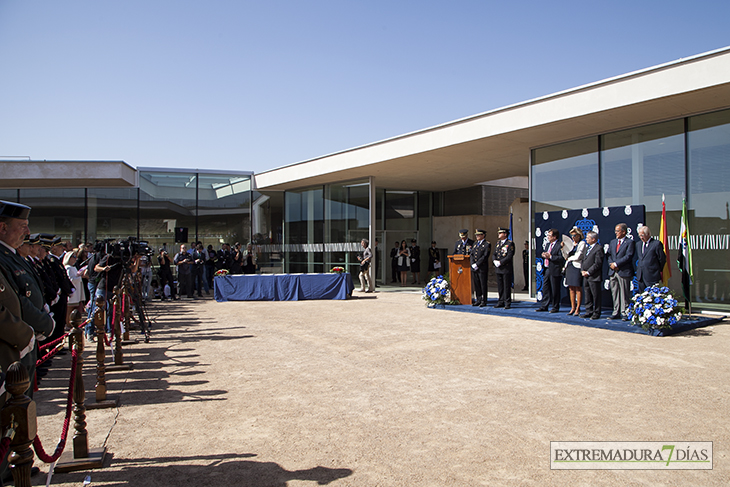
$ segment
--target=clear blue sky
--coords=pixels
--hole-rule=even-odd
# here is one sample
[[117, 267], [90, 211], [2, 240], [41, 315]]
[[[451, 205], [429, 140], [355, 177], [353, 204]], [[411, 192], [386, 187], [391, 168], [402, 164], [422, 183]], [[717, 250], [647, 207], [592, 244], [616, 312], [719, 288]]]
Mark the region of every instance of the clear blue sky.
[[729, 1], [516, 1], [468, 0], [440, 1], [170, 0], [120, 1], [0, 0], [0, 156], [26, 156], [38, 160], [123, 160], [133, 166], [227, 169], [262, 171], [380, 140], [599, 80], [730, 45]]

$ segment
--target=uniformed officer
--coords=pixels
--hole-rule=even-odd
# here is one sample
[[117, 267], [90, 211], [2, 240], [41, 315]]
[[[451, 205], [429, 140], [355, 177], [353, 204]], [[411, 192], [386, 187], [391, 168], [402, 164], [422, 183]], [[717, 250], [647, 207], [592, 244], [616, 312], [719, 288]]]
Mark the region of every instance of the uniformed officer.
[[507, 238], [509, 233], [508, 229], [501, 227], [498, 230], [498, 240], [495, 246], [495, 250], [493, 258], [497, 280], [499, 297], [498, 302], [495, 308], [503, 308], [507, 309], [511, 308], [511, 291], [513, 279], [513, 259], [515, 251], [515, 247], [513, 242]]
[[67, 323], [66, 322], [68, 303], [68, 297], [73, 293], [73, 286], [70, 280], [63, 264], [60, 258], [64, 251], [61, 241], [61, 237], [53, 236], [50, 240], [50, 246], [46, 257], [51, 271], [58, 287], [57, 295], [59, 299], [51, 308], [56, 325], [53, 333], [49, 338], [51, 341], [59, 338], [64, 334]]
[[[21, 306], [21, 319], [33, 328], [37, 339], [44, 338], [52, 333], [54, 326], [53, 318], [48, 314], [49, 309], [45, 304], [42, 291], [42, 286], [31, 266], [15, 251], [22, 243], [25, 236], [29, 234], [28, 218], [31, 208], [24, 205], [4, 201], [0, 201], [0, 264], [4, 269], [8, 277], [13, 281]], [[29, 353], [23, 358], [22, 362], [28, 369], [32, 385], [35, 371], [35, 363], [37, 355], [37, 345], [33, 353]], [[31, 386], [26, 394], [32, 397], [33, 390]]]
[[459, 232], [460, 239], [456, 243], [455, 248], [453, 254], [469, 255], [471, 249], [474, 244], [474, 241], [468, 237], [468, 229], [461, 229]]
[[476, 297], [473, 306], [485, 307], [487, 302], [488, 261], [491, 250], [491, 244], [485, 240], [485, 231], [478, 228], [475, 232], [476, 241], [471, 248], [470, 253], [470, 262], [472, 269], [472, 279], [473, 287]]

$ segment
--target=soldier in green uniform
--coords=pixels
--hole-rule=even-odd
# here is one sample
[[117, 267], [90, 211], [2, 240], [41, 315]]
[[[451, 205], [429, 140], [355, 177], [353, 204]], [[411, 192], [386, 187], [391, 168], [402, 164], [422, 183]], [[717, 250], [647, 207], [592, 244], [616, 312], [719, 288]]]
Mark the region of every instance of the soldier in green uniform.
[[[35, 331], [37, 340], [50, 336], [54, 327], [54, 322], [44, 301], [41, 284], [38, 280], [37, 276], [26, 260], [15, 251], [23, 242], [24, 237], [29, 233], [28, 218], [31, 209], [27, 206], [0, 200], [0, 265], [11, 282], [19, 300], [21, 312], [19, 317]], [[35, 371], [35, 363], [38, 349], [36, 345], [34, 354], [29, 353], [21, 360], [28, 369], [32, 385]], [[32, 386], [27, 394], [32, 397]]]

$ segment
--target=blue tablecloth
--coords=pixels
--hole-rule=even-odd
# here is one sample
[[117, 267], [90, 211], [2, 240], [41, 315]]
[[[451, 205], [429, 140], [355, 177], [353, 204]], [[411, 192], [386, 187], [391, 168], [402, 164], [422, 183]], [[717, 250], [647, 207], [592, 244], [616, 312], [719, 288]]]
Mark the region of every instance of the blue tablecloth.
[[350, 273], [329, 273], [325, 274], [263, 274], [218, 276], [214, 278], [214, 293], [216, 301], [222, 302], [229, 301], [268, 301], [330, 299], [344, 300], [353, 293], [354, 287]]

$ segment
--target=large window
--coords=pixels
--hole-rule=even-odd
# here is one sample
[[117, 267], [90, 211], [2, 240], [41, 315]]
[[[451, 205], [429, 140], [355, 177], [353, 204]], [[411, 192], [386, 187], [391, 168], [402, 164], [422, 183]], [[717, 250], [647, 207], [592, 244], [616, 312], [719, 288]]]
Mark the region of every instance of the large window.
[[597, 142], [596, 138], [589, 138], [534, 150], [532, 157], [532, 199], [534, 212], [550, 211], [560, 209], [579, 209], [598, 206], [598, 163]]
[[660, 210], [662, 194], [666, 196], [667, 209], [681, 209], [681, 199], [685, 189], [684, 167], [685, 163], [684, 146], [684, 120], [675, 120], [605, 135], [601, 137], [601, 206], [645, 205], [648, 212]]
[[725, 306], [730, 302], [730, 110], [689, 118], [688, 122], [689, 184], [690, 221], [689, 225], [693, 240], [694, 300], [709, 308]]
[[[61, 237], [63, 241], [70, 241], [74, 246], [84, 241], [85, 235], [85, 189], [61, 189], [45, 188], [43, 189], [20, 189], [20, 202], [32, 208], [29, 220], [30, 229], [32, 233], [41, 232], [50, 233]], [[59, 212], [59, 206], [63, 207], [63, 211]]]
[[175, 228], [185, 229], [181, 233], [188, 233], [184, 243], [196, 242], [196, 208], [197, 174], [193, 172], [172, 172], [140, 171], [139, 175], [140, 197], [140, 232], [142, 239], [148, 241], [150, 246], [155, 249], [165, 246], [172, 255], [176, 252], [175, 237]]

